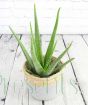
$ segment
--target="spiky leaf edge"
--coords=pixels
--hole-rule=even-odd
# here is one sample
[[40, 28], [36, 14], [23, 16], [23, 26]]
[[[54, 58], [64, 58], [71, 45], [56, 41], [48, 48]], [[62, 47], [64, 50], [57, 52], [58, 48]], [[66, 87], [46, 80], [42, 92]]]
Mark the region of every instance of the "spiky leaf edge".
[[42, 66], [43, 64], [43, 57], [41, 45], [41, 42], [39, 30], [38, 21], [37, 16], [35, 3], [34, 5], [34, 13], [35, 27], [35, 39], [36, 47], [35, 45], [36, 49], [36, 54], [38, 59], [41, 64]]
[[44, 68], [46, 69], [50, 63], [51, 61], [52, 55], [54, 51], [54, 50], [52, 46], [54, 46], [54, 42], [57, 29], [58, 25], [59, 16], [60, 8], [59, 8], [57, 13], [56, 20], [53, 31], [51, 37], [47, 50], [45, 55], [44, 62]]
[[60, 56], [50, 65], [49, 66], [47, 69], [45, 74], [48, 75], [50, 75], [54, 70], [58, 63], [59, 64], [61, 62], [61, 58], [66, 54], [70, 47], [71, 47], [72, 43], [60, 54]]
[[21, 41], [13, 30], [9, 25], [9, 27], [10, 29], [15, 38], [20, 46], [23, 52], [28, 63], [32, 70], [34, 67], [34, 66], [30, 56], [29, 55], [26, 49]]
[[[37, 75], [38, 73], [41, 77], [44, 70], [37, 58], [36, 52], [35, 49], [35, 40], [33, 36], [34, 35], [31, 35], [31, 53], [34, 66], [37, 73]], [[32, 30], [31, 23], [30, 26], [31, 34], [32, 34]]]
[[51, 73], [54, 74], [61, 71], [66, 65], [75, 59], [76, 58], [72, 58], [68, 60], [64, 63], [62, 63], [58, 64], [58, 66], [54, 69], [55, 70]]

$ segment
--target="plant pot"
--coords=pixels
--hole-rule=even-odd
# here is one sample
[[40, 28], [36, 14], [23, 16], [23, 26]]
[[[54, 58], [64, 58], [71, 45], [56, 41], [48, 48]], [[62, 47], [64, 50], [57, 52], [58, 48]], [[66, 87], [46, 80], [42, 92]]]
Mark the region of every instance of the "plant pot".
[[61, 85], [61, 71], [51, 76], [45, 78], [41, 78], [28, 73], [26, 70], [27, 68], [26, 67], [26, 63], [25, 63], [23, 68], [25, 79], [26, 82], [29, 89], [29, 92], [35, 99], [40, 100], [48, 100], [53, 99], [59, 95], [60, 91], [59, 92], [59, 88]]

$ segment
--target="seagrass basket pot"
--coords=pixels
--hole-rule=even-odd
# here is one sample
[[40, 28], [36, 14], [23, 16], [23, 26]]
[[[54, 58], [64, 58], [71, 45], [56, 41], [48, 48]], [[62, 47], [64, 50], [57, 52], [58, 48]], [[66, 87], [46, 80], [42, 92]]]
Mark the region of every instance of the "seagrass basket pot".
[[59, 92], [59, 88], [61, 85], [61, 81], [62, 71], [59, 72], [55, 74], [45, 78], [46, 77], [42, 78], [38, 77], [33, 75], [32, 74], [27, 72], [26, 69], [27, 69], [26, 65], [26, 61], [23, 67], [23, 70], [26, 83], [29, 89], [29, 92], [33, 97], [34, 98], [38, 100], [48, 100], [56, 98], [59, 94], [60, 90]]

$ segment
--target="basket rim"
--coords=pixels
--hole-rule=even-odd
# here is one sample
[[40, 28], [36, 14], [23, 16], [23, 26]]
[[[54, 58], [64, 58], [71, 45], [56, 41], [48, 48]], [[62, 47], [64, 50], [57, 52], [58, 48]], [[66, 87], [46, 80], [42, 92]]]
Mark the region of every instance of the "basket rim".
[[31, 78], [35, 80], [39, 80], [44, 81], [54, 79], [59, 77], [59, 75], [61, 75], [63, 70], [62, 69], [59, 73], [58, 71], [57, 73], [47, 77], [41, 77], [35, 76], [30, 73], [29, 73], [25, 70], [27, 69], [26, 66], [26, 60], [23, 66], [23, 71], [25, 75], [27, 78]]

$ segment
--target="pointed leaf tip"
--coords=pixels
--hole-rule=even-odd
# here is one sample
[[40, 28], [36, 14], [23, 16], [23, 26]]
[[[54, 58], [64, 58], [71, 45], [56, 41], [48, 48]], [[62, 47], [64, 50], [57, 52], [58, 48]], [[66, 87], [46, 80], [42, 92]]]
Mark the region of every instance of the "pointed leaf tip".
[[59, 8], [57, 13], [59, 14], [60, 10], [60, 8]]
[[36, 4], [34, 2], [34, 11], [36, 11]]

